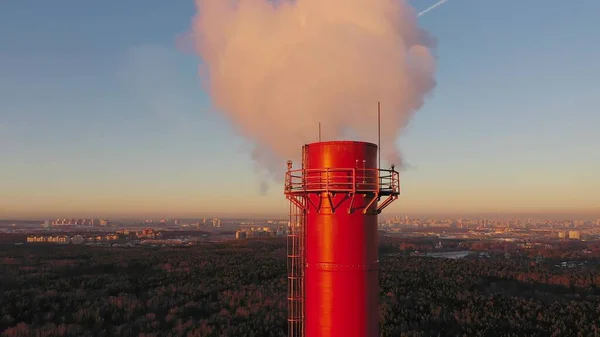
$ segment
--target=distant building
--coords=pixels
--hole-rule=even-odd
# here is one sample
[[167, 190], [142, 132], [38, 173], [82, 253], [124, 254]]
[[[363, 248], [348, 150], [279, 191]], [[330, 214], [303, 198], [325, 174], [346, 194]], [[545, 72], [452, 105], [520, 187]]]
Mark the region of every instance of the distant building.
[[122, 230], [118, 230], [117, 229], [116, 234], [121, 235], [127, 236], [130, 235], [130, 230], [128, 229], [120, 229]]
[[250, 238], [257, 237], [269, 237], [279, 235], [284, 235], [285, 233], [282, 227], [278, 230], [274, 230], [268, 227], [261, 227], [255, 228], [251, 228], [241, 229], [236, 231], [236, 239]]
[[85, 239], [82, 235], [76, 235], [72, 237], [71, 238], [71, 244], [81, 244], [85, 243], [86, 240]]
[[581, 238], [581, 233], [580, 231], [570, 230], [568, 233], [568, 235], [569, 239], [576, 240], [580, 240]]
[[29, 236], [26, 238], [26, 242], [29, 243], [49, 243], [66, 244], [70, 243], [70, 239], [68, 236], [64, 235], [60, 235], [58, 236]]
[[136, 232], [136, 236], [139, 238], [154, 239], [158, 238], [162, 238], [162, 233], [158, 232], [153, 231], [155, 230], [149, 229], [144, 229], [144, 230]]
[[[65, 218], [59, 219], [61, 218], [49, 221], [49, 226], [97, 226], [98, 224], [106, 226], [108, 223], [108, 221], [91, 218], [67, 219]], [[48, 223], [44, 222], [44, 226], [48, 224]]]
[[114, 234], [109, 234], [104, 237], [104, 239], [107, 241], [114, 241], [119, 239], [118, 235]]

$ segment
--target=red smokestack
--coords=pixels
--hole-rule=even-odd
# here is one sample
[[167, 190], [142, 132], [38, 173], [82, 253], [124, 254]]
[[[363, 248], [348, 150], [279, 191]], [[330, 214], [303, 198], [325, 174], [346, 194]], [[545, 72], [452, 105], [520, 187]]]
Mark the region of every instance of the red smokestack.
[[[290, 202], [290, 221], [288, 241], [289, 328], [288, 337], [379, 337], [378, 307], [379, 299], [378, 270], [378, 242], [377, 219], [379, 212], [399, 196], [398, 173], [393, 170], [382, 170], [378, 168], [378, 146], [372, 143], [343, 141], [313, 143], [304, 146], [302, 169], [292, 170], [292, 164], [288, 161], [288, 171], [286, 176], [285, 193]], [[386, 198], [380, 204], [381, 196]]]

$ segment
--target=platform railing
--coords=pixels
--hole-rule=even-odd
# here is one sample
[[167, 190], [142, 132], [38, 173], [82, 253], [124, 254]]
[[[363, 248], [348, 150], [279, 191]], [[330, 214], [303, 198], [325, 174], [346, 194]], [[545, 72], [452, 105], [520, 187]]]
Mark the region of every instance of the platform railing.
[[381, 196], [390, 195], [399, 195], [400, 191], [399, 180], [399, 173], [393, 170], [383, 169], [357, 168], [321, 168], [317, 169], [299, 169], [287, 171], [285, 181], [285, 194], [315, 193], [328, 192], [336, 193], [340, 192], [353, 193], [376, 193]]
[[[290, 169], [286, 172], [285, 185], [285, 193], [287, 198], [298, 206], [306, 208], [311, 206], [320, 211], [320, 205], [314, 205], [309, 197], [307, 202], [299, 202], [311, 194], [326, 194], [331, 205], [333, 195], [337, 193], [347, 193], [350, 198], [350, 204], [347, 208], [348, 214], [360, 209], [363, 213], [373, 212], [379, 213], [400, 195], [399, 173], [393, 169], [357, 168], [335, 168], [301, 169], [294, 170]], [[369, 200], [366, 206], [355, 207], [354, 201], [357, 194], [364, 194]], [[381, 203], [377, 204], [383, 196], [387, 197]]]

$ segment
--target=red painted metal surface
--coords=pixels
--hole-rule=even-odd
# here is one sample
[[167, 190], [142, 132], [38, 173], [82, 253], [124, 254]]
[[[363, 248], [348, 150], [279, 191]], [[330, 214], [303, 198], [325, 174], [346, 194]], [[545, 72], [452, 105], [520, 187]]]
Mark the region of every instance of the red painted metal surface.
[[[378, 241], [376, 203], [372, 203], [366, 215], [362, 211], [372, 199], [373, 195], [356, 194], [353, 201], [350, 193], [337, 193], [331, 196], [327, 193], [314, 193], [308, 195], [308, 207], [306, 216], [305, 323], [306, 336], [315, 337], [379, 337], [378, 318], [379, 287], [378, 282]], [[331, 169], [355, 168], [360, 173], [364, 168], [364, 176], [375, 178], [377, 166], [377, 148], [375, 144], [360, 142], [323, 142], [306, 145], [305, 155], [306, 180], [311, 178], [310, 170], [326, 168]], [[321, 170], [317, 175], [322, 180], [328, 180], [330, 185], [334, 189], [349, 180], [348, 175], [330, 173], [327, 179]], [[348, 212], [349, 207], [354, 208], [352, 212]]]
[[311, 143], [303, 147], [302, 169], [294, 169], [289, 161], [285, 182], [285, 193], [290, 202], [290, 219], [288, 227], [288, 337], [378, 337], [378, 247], [377, 215], [399, 196], [399, 175], [394, 169], [386, 170], [377, 167], [377, 146], [371, 143], [343, 141]]

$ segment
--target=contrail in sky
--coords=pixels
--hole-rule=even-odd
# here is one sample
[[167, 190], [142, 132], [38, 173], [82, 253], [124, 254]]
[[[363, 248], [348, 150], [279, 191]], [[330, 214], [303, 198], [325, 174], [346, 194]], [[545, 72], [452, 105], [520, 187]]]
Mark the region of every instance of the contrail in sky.
[[438, 2], [424, 10], [418, 13], [418, 15], [419, 17], [436, 8], [444, 3], [448, 1], [449, 0], [442, 0]]

